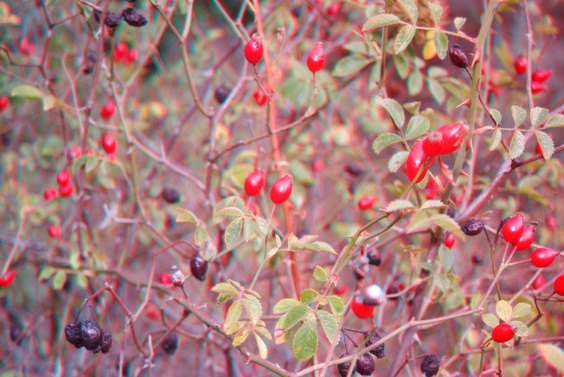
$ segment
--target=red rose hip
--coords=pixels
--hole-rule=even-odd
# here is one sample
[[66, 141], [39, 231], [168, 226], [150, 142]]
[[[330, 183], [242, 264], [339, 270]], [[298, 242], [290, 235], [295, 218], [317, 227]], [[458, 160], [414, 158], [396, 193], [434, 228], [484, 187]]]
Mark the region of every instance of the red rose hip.
[[60, 238], [61, 234], [61, 232], [60, 228], [56, 225], [50, 225], [48, 229], [48, 233], [51, 238]]
[[442, 133], [438, 132], [433, 132], [423, 140], [423, 150], [427, 155], [432, 156], [437, 156], [443, 154], [443, 138]]
[[492, 334], [492, 338], [495, 342], [499, 343], [503, 343], [508, 341], [514, 338], [517, 329], [509, 324], [507, 324], [503, 323], [505, 324], [500, 324], [493, 329]]
[[69, 184], [60, 186], [59, 189], [59, 194], [63, 197], [68, 197], [72, 196], [74, 189], [72, 184], [70, 182]]
[[6, 96], [0, 96], [0, 111], [3, 111], [8, 108], [9, 104], [9, 98]]
[[456, 239], [455, 235], [451, 233], [444, 239], [443, 243], [447, 248], [451, 249], [454, 245], [456, 241]]
[[544, 268], [550, 266], [554, 261], [559, 254], [557, 251], [547, 248], [537, 248], [531, 255], [531, 263], [536, 267], [540, 268]]
[[515, 60], [514, 65], [514, 67], [517, 73], [517, 74], [521, 75], [526, 73], [527, 67], [527, 60], [525, 56], [521, 55]]
[[366, 319], [372, 316], [374, 311], [375, 306], [368, 305], [364, 303], [362, 297], [357, 295], [353, 299], [351, 303], [351, 309], [354, 314], [359, 318], [362, 319]]
[[457, 150], [462, 144], [469, 130], [467, 126], [461, 123], [456, 122], [452, 124], [443, 126], [437, 130], [442, 136], [443, 145], [441, 154], [444, 155], [449, 154]]
[[[409, 180], [412, 181], [415, 179], [419, 170], [423, 165], [427, 157], [422, 147], [423, 143], [421, 140], [417, 140], [408, 156], [406, 163], [406, 174]], [[428, 167], [421, 172], [416, 182], [417, 183], [421, 182], [425, 176], [428, 170]]]
[[554, 282], [554, 292], [559, 295], [562, 296], [564, 296], [564, 275], [560, 275]]
[[100, 115], [102, 119], [107, 120], [109, 120], [114, 114], [116, 110], [116, 106], [114, 102], [110, 100], [102, 107]]
[[519, 240], [513, 245], [515, 246], [517, 250], [524, 250], [530, 247], [532, 244], [534, 240], [535, 228], [529, 225], [529, 226], [525, 227]]
[[518, 214], [513, 217], [507, 220], [503, 226], [502, 225], [501, 233], [504, 239], [508, 242], [513, 244], [517, 243], [520, 239], [524, 229], [523, 220], [523, 216], [520, 214]]
[[249, 196], [254, 196], [258, 195], [265, 185], [265, 173], [261, 170], [257, 170], [249, 175], [246, 179], [244, 185], [245, 193]]
[[57, 183], [62, 186], [68, 185], [71, 179], [71, 173], [65, 170], [66, 171], [61, 171], [57, 176]]
[[12, 284], [16, 277], [16, 271], [15, 269], [11, 269], [7, 271], [1, 276], [0, 277], [0, 287], [3, 288], [9, 287]]
[[117, 149], [117, 142], [115, 138], [112, 133], [108, 132], [103, 136], [102, 143], [102, 145], [107, 154], [111, 154], [115, 153]]
[[281, 204], [288, 200], [291, 194], [293, 185], [293, 179], [291, 175], [286, 175], [276, 181], [272, 186], [270, 192], [270, 197], [272, 201], [276, 204]]
[[50, 187], [44, 191], [43, 196], [45, 200], [51, 200], [56, 198], [58, 194], [56, 189], [52, 187]]
[[539, 82], [533, 81], [531, 83], [531, 91], [533, 94], [537, 94], [544, 91], [546, 89], [545, 85]]
[[313, 73], [320, 71], [324, 67], [325, 61], [325, 57], [323, 43], [318, 42], [314, 48], [310, 53], [307, 59], [307, 65], [310, 71]]
[[551, 77], [552, 73], [551, 71], [543, 70], [537, 70], [532, 73], [532, 80], [537, 82], [541, 83], [546, 81]]
[[358, 202], [358, 206], [360, 210], [365, 211], [370, 209], [373, 207], [377, 200], [377, 198], [373, 196], [363, 196]]
[[245, 57], [249, 63], [255, 65], [262, 59], [264, 52], [264, 48], [262, 38], [258, 33], [254, 33], [249, 41], [245, 44], [244, 51]]

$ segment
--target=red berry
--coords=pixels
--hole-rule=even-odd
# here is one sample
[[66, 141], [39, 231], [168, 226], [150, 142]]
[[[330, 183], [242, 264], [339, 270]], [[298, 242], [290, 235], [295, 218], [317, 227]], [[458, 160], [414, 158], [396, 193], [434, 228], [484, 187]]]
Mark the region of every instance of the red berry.
[[452, 124], [443, 126], [437, 130], [442, 136], [443, 146], [441, 155], [449, 154], [457, 150], [462, 144], [469, 130], [467, 126], [461, 123], [456, 122]]
[[249, 175], [246, 179], [244, 184], [245, 192], [248, 196], [254, 196], [258, 195], [265, 185], [265, 175], [262, 170], [257, 170]]
[[564, 275], [560, 275], [554, 282], [554, 292], [559, 295], [562, 296], [564, 296]]
[[32, 54], [35, 50], [35, 45], [29, 42], [28, 40], [24, 39], [20, 42], [19, 47], [19, 49], [21, 53], [25, 56], [28, 56]]
[[[537, 143], [535, 151], [538, 154], [542, 154], [542, 149], [541, 145]], [[551, 134], [549, 134], [549, 137], [552, 141], [553, 139], [553, 135]]]
[[[422, 146], [423, 144], [422, 140], [417, 140], [414, 145], [407, 159], [406, 164], [406, 174], [409, 180], [412, 181], [414, 180], [419, 170], [423, 165], [427, 157], [424, 151]], [[422, 172], [417, 180], [416, 184], [417, 183], [421, 182], [425, 176], [429, 168], [425, 168]]]
[[0, 96], [0, 111], [2, 111], [6, 109], [9, 105], [9, 98], [6, 96]]
[[550, 266], [554, 261], [559, 254], [557, 251], [551, 249], [545, 248], [537, 248], [531, 255], [531, 263], [536, 267], [540, 268], [544, 268]]
[[543, 287], [546, 283], [546, 281], [544, 275], [541, 274], [533, 281], [532, 286], [535, 290], [538, 290]]
[[124, 61], [129, 52], [129, 47], [125, 42], [121, 41], [116, 44], [116, 45], [114, 49], [114, 61], [116, 62], [120, 62]]
[[520, 74], [525, 74], [527, 69], [527, 59], [525, 56], [521, 55], [515, 60], [514, 65], [514, 67], [517, 73], [517, 74], [522, 75]]
[[347, 286], [343, 284], [339, 285], [338, 285], [333, 288], [333, 292], [337, 295], [342, 296], [347, 293]]
[[117, 142], [115, 138], [112, 133], [108, 132], [103, 136], [102, 143], [102, 145], [107, 154], [111, 154], [115, 153], [117, 149]]
[[423, 140], [423, 150], [427, 155], [431, 156], [435, 156], [443, 154], [443, 137], [441, 132], [433, 132]]
[[72, 184], [70, 182], [69, 184], [60, 186], [59, 189], [59, 194], [63, 197], [68, 197], [72, 196], [74, 189]]
[[544, 85], [544, 84], [534, 81], [532, 81], [531, 84], [531, 90], [533, 94], [536, 94], [541, 92], [545, 90], [546, 88]]
[[139, 57], [139, 52], [135, 49], [131, 49], [124, 58], [124, 62], [127, 64], [131, 64], [135, 62]]
[[314, 73], [319, 71], [324, 68], [325, 60], [325, 56], [324, 52], [323, 43], [318, 42], [314, 48], [310, 53], [307, 59], [307, 65], [310, 71]]
[[351, 303], [351, 309], [354, 314], [358, 317], [362, 319], [370, 318], [373, 314], [375, 306], [368, 305], [364, 303], [361, 296], [357, 295], [353, 299]]
[[537, 82], [541, 83], [546, 81], [551, 77], [552, 73], [551, 71], [543, 70], [537, 70], [532, 73], [532, 80]]
[[82, 150], [80, 147], [74, 146], [68, 149], [66, 154], [68, 159], [73, 160], [75, 160], [81, 157], [82, 155]]
[[272, 186], [270, 192], [270, 198], [275, 204], [279, 204], [283, 203], [288, 200], [291, 194], [293, 185], [293, 179], [291, 175], [286, 175], [276, 181]]
[[268, 98], [260, 88], [256, 90], [253, 96], [254, 96], [255, 102], [260, 106], [262, 106], [266, 104], [268, 100]]
[[559, 226], [558, 221], [555, 216], [551, 215], [547, 215], [546, 220], [546, 224], [549, 228], [554, 229], [555, 229]]
[[444, 239], [443, 243], [447, 248], [451, 249], [454, 245], [456, 241], [456, 239], [455, 235], [451, 233]]
[[523, 232], [524, 228], [523, 221], [523, 216], [520, 214], [518, 214], [513, 217], [507, 220], [503, 226], [501, 232], [504, 239], [508, 242], [514, 244], [518, 242]]
[[172, 279], [169, 273], [165, 272], [163, 272], [160, 277], [160, 280], [161, 284], [166, 285], [171, 285], [172, 283]]
[[326, 9], [326, 14], [331, 18], [336, 18], [339, 14], [341, 10], [342, 3], [340, 2], [332, 2]]
[[517, 250], [524, 250], [530, 247], [534, 240], [534, 236], [536, 229], [533, 227], [529, 225], [529, 226], [525, 227], [519, 240], [518, 242], [513, 245], [515, 246]]
[[359, 209], [363, 211], [371, 209], [373, 207], [377, 200], [377, 198], [373, 196], [364, 196], [358, 201], [358, 205]]
[[61, 234], [61, 232], [60, 228], [56, 225], [50, 225], [48, 229], [48, 233], [50, 237], [55, 238], [60, 238]]
[[57, 176], [57, 183], [62, 186], [68, 185], [71, 179], [71, 173], [65, 170], [66, 171], [61, 171]]
[[56, 198], [58, 194], [56, 189], [52, 187], [51, 187], [47, 189], [46, 189], [43, 194], [45, 200], [51, 200]]
[[11, 269], [7, 271], [0, 277], [0, 287], [5, 288], [11, 285], [15, 279], [16, 277], [16, 271], [15, 269]]
[[495, 327], [492, 332], [492, 338], [495, 342], [502, 343], [506, 342], [514, 338], [517, 329], [509, 324], [505, 323], [504, 324], [500, 324]]
[[263, 45], [262, 38], [258, 33], [254, 33], [249, 41], [245, 44], [244, 51], [245, 57], [250, 64], [256, 65], [262, 58], [264, 53], [264, 49]]
[[116, 106], [114, 102], [110, 100], [102, 107], [100, 115], [102, 119], [107, 120], [109, 120], [114, 114], [116, 110]]
[[324, 166], [323, 160], [314, 160], [312, 164], [312, 169], [314, 172], [318, 172], [322, 170]]

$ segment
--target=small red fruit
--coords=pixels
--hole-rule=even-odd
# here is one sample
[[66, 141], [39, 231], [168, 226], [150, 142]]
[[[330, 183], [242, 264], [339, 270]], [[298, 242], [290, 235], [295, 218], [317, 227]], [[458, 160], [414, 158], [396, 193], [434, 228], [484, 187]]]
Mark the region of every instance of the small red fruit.
[[[538, 154], [542, 154], [542, 148], [540, 144], [538, 143], [537, 143], [535, 151]], [[551, 134], [549, 134], [549, 137], [552, 141], [553, 139], [553, 135]]]
[[362, 297], [358, 295], [353, 298], [353, 299], [351, 303], [351, 309], [354, 314], [358, 317], [362, 319], [366, 319], [372, 316], [374, 311], [375, 306], [368, 305], [364, 303]]
[[110, 100], [102, 107], [100, 115], [102, 119], [107, 120], [109, 120], [114, 114], [116, 110], [116, 106], [114, 102]]
[[[423, 150], [423, 144], [422, 140], [417, 140], [414, 145], [407, 159], [406, 164], [406, 174], [409, 180], [413, 181], [426, 160], [427, 156]], [[416, 182], [417, 183], [421, 182], [425, 176], [429, 168], [425, 168], [422, 172]]]
[[111, 154], [115, 153], [117, 149], [117, 142], [115, 138], [112, 133], [108, 132], [104, 134], [102, 141], [102, 145], [107, 154]]
[[538, 290], [542, 288], [546, 283], [546, 279], [545, 279], [544, 275], [540, 274], [533, 282], [532, 285], [533, 289]]
[[7, 271], [0, 277], [0, 287], [3, 288], [9, 287], [12, 284], [16, 277], [16, 271], [15, 269], [11, 269]]
[[69, 160], [75, 160], [81, 157], [82, 155], [82, 150], [80, 147], [74, 146], [73, 146], [66, 151], [66, 155]]
[[377, 198], [373, 196], [363, 196], [358, 202], [358, 206], [360, 210], [365, 211], [370, 209], [373, 207], [377, 200]]
[[443, 243], [447, 248], [451, 249], [454, 245], [456, 241], [456, 239], [455, 235], [451, 233], [444, 239]]
[[552, 229], [555, 229], [559, 227], [559, 225], [558, 221], [555, 216], [551, 215], [547, 215], [546, 219], [545, 220], [547, 226]]
[[523, 221], [523, 216], [520, 214], [516, 214], [515, 216], [507, 220], [503, 226], [501, 232], [504, 239], [508, 242], [514, 244], [518, 242], [521, 237], [524, 228]]
[[21, 53], [25, 56], [30, 56], [35, 50], [35, 45], [31, 43], [26, 39], [24, 39], [20, 42], [19, 47], [19, 49]]
[[318, 42], [314, 48], [310, 53], [307, 59], [307, 65], [310, 71], [313, 73], [320, 71], [324, 67], [325, 61], [324, 47], [322, 42]]
[[564, 296], [564, 275], [560, 275], [554, 282], [554, 292], [559, 295], [562, 296]]
[[312, 169], [314, 172], [318, 172], [322, 170], [324, 166], [323, 160], [314, 160], [312, 164]]
[[288, 200], [291, 194], [293, 185], [293, 179], [291, 175], [286, 175], [276, 181], [272, 186], [270, 192], [270, 197], [272, 201], [276, 204], [280, 204]]
[[172, 283], [172, 279], [169, 273], [165, 272], [163, 272], [160, 277], [160, 280], [161, 284], [166, 285], [171, 285]]
[[532, 81], [531, 84], [531, 91], [534, 95], [535, 94], [539, 93], [545, 90], [546, 88], [544, 85], [544, 84], [534, 81]]
[[131, 49], [123, 59], [126, 64], [131, 64], [135, 62], [139, 57], [139, 52], [135, 49]]
[[514, 67], [517, 73], [517, 74], [522, 75], [520, 74], [525, 74], [527, 69], [527, 59], [525, 56], [521, 55], [515, 60], [514, 65]]
[[59, 194], [63, 197], [68, 197], [72, 196], [74, 189], [72, 184], [70, 182], [69, 184], [60, 186], [59, 189]]
[[443, 154], [443, 138], [442, 133], [436, 131], [433, 132], [423, 140], [423, 150], [427, 155], [431, 156], [435, 156]]
[[260, 88], [256, 90], [253, 96], [254, 96], [255, 102], [260, 106], [262, 106], [266, 104], [268, 100], [268, 98]]
[[516, 328], [515, 327], [510, 325], [511, 324], [503, 323], [505, 324], [500, 324], [495, 327], [492, 332], [492, 338], [495, 342], [502, 343], [506, 342], [514, 338], [516, 332]]
[[540, 268], [544, 268], [550, 266], [554, 261], [559, 254], [557, 251], [551, 249], [545, 248], [537, 248], [531, 255], [531, 263], [536, 267]]
[[541, 83], [546, 81], [551, 77], [552, 73], [551, 71], [543, 70], [537, 70], [532, 73], [532, 80], [537, 82]]
[[116, 62], [120, 62], [124, 61], [129, 52], [129, 47], [125, 42], [121, 41], [116, 44], [116, 45], [114, 49], [114, 61]]
[[441, 155], [449, 154], [457, 150], [462, 144], [469, 130], [467, 126], [461, 123], [456, 122], [452, 124], [443, 126], [437, 130], [442, 136], [443, 146]]
[[262, 59], [264, 52], [264, 48], [262, 38], [258, 33], [254, 33], [249, 41], [245, 44], [244, 51], [245, 57], [249, 63], [255, 65]]
[[71, 179], [71, 175], [70, 172], [65, 170], [58, 173], [57, 178], [57, 183], [62, 186], [68, 185]]
[[333, 288], [333, 292], [337, 295], [339, 296], [343, 296], [347, 291], [347, 286], [343, 284], [339, 285], [338, 285]]
[[50, 225], [48, 229], [48, 233], [50, 237], [55, 238], [60, 238], [61, 234], [61, 232], [60, 228], [56, 225]]
[[58, 194], [56, 189], [52, 187], [51, 187], [47, 189], [46, 189], [43, 194], [45, 200], [51, 200], [56, 198]]
[[517, 250], [524, 250], [530, 247], [534, 240], [534, 236], [536, 229], [530, 225], [524, 228], [521, 236], [518, 242], [514, 244]]
[[9, 98], [6, 96], [0, 96], [0, 111], [3, 111], [8, 108], [9, 104]]
[[326, 13], [328, 17], [332, 18], [336, 18], [339, 14], [341, 10], [342, 3], [337, 1], [332, 3], [326, 8]]
[[245, 193], [249, 196], [255, 196], [259, 194], [265, 185], [265, 175], [262, 170], [258, 170], [248, 175], [246, 179], [244, 185]]

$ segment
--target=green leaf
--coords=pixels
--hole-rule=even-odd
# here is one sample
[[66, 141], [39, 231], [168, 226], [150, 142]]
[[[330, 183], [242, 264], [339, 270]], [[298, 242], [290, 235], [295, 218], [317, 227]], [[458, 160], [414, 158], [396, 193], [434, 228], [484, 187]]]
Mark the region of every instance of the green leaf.
[[310, 359], [315, 353], [317, 349], [318, 343], [318, 338], [316, 326], [316, 321], [305, 321], [301, 327], [298, 330], [295, 335], [292, 346], [294, 354], [297, 360], [304, 361]]
[[179, 208], [183, 213], [177, 216], [176, 221], [177, 222], [178, 222], [185, 223], [183, 222], [195, 224], [198, 222], [198, 218], [190, 211], [185, 209]]
[[394, 44], [394, 48], [396, 55], [406, 49], [411, 42], [416, 33], [416, 27], [409, 25], [401, 28], [395, 40]]
[[454, 234], [459, 238], [463, 240], [466, 238], [464, 234], [455, 220], [448, 216], [444, 214], [434, 214], [430, 219], [435, 225], [440, 227]]
[[531, 306], [530, 304], [522, 303], [518, 303], [513, 309], [512, 318], [517, 318], [525, 316], [531, 312]]
[[236, 244], [241, 234], [242, 226], [242, 218], [237, 218], [231, 222], [225, 231], [225, 242], [228, 249], [233, 248]]
[[441, 60], [445, 60], [448, 49], [448, 39], [445, 33], [441, 32], [443, 31], [435, 31], [434, 34], [434, 42], [437, 53], [437, 54]]
[[262, 338], [258, 335], [259, 334], [254, 333], [255, 339], [257, 345], [258, 351], [259, 349], [259, 354], [262, 359], [266, 359], [268, 355], [268, 350], [266, 345]]
[[423, 86], [423, 77], [421, 73], [418, 69], [415, 69], [412, 73], [408, 78], [407, 84], [408, 88], [408, 93], [412, 96], [418, 95], [422, 90]]
[[502, 120], [502, 116], [500, 112], [496, 109], [490, 109], [490, 112], [495, 121], [495, 124], [496, 126], [500, 124]]
[[66, 281], [67, 277], [66, 273], [63, 271], [57, 271], [54, 275], [52, 281], [52, 285], [55, 290], [61, 290], [63, 287]]
[[33, 86], [29, 85], [22, 85], [13, 89], [11, 93], [11, 96], [20, 96], [30, 100], [42, 100], [46, 95], [44, 92], [37, 88]]
[[440, 25], [440, 21], [442, 17], [443, 9], [439, 4], [433, 2], [428, 4], [431, 11], [431, 14], [433, 18], [435, 25], [438, 26]]
[[213, 291], [219, 294], [228, 294], [232, 296], [233, 297], [238, 297], [239, 293], [233, 285], [226, 283], [219, 283], [210, 289]]
[[524, 151], [525, 145], [525, 139], [523, 135], [519, 130], [515, 131], [511, 140], [509, 148], [509, 155], [511, 159], [515, 159], [522, 155]]
[[497, 302], [495, 310], [500, 319], [505, 322], [509, 322], [511, 320], [512, 314], [512, 310], [511, 306], [508, 302], [504, 300], [501, 300]]
[[388, 146], [396, 143], [402, 140], [401, 137], [395, 134], [389, 133], [385, 133], [380, 135], [374, 140], [372, 146], [376, 154], [379, 154], [382, 150]]
[[75, 276], [76, 282], [81, 288], [88, 289], [88, 280], [84, 274], [76, 274]]
[[401, 0], [399, 1], [401, 5], [407, 13], [409, 17], [413, 24], [416, 24], [418, 19], [419, 14], [418, 10], [417, 5], [414, 0]]
[[374, 60], [365, 58], [357, 55], [348, 56], [341, 59], [337, 62], [333, 70], [332, 75], [335, 77], [343, 77], [355, 74], [362, 70], [366, 66], [374, 62]]
[[336, 336], [338, 334], [339, 328], [338, 323], [333, 315], [323, 310], [318, 310], [316, 313], [320, 321], [321, 325], [328, 340], [333, 344], [337, 344], [340, 338]]
[[487, 313], [482, 315], [482, 319], [483, 321], [486, 325], [491, 327], [494, 328], [499, 325], [500, 321], [499, 321], [498, 317], [497, 317], [491, 313]]
[[260, 301], [256, 297], [248, 295], [245, 299], [241, 299], [240, 301], [242, 304], [245, 311], [249, 317], [253, 325], [256, 325], [260, 319], [262, 315], [262, 307]]
[[328, 276], [325, 270], [321, 267], [317, 265], [314, 270], [313, 275], [316, 280], [316, 281], [323, 282], [328, 280]]
[[462, 17], [455, 17], [454, 22], [455, 27], [458, 31], [459, 30], [462, 28], [466, 21], [466, 18]]
[[243, 321], [238, 321], [240, 322], [237, 322], [225, 330], [226, 334], [228, 334], [229, 335], [237, 332], [242, 328], [247, 325], [247, 322]]
[[564, 127], [564, 115], [560, 114], [553, 114], [548, 120], [545, 124], [543, 128], [549, 128]]
[[257, 216], [254, 218], [255, 228], [257, 231], [261, 236], [265, 236], [268, 232], [269, 227], [268, 223], [264, 218]]
[[203, 245], [203, 249], [204, 250], [200, 249], [200, 253], [203, 259], [209, 262], [214, 260], [217, 255], [217, 249], [216, 244], [209, 240]]
[[526, 113], [525, 109], [515, 105], [513, 105], [511, 109], [513, 120], [516, 128], [522, 124], [526, 117]]
[[392, 156], [388, 162], [388, 168], [390, 172], [394, 173], [398, 171], [401, 166], [403, 166], [409, 155], [409, 151], [399, 151], [392, 155]]
[[403, 54], [395, 54], [397, 55], [393, 55], [394, 64], [396, 68], [396, 70], [401, 79], [406, 79], [408, 74], [409, 74], [409, 65], [406, 59]]
[[337, 254], [337, 253], [332, 246], [325, 242], [321, 241], [314, 241], [316, 242], [312, 242], [311, 244], [314, 248], [316, 251], [325, 252], [332, 254]]
[[263, 321], [261, 321], [258, 326], [254, 329], [257, 333], [261, 335], [265, 338], [269, 340], [272, 340], [272, 335], [270, 334]]
[[499, 145], [501, 141], [502, 135], [501, 130], [497, 129], [493, 133], [489, 148], [489, 152], [490, 151], [496, 150]]
[[530, 118], [532, 126], [535, 127], [542, 123], [548, 118], [549, 114], [548, 110], [544, 108], [539, 107], [535, 107], [530, 110]]
[[313, 300], [319, 296], [318, 292], [312, 289], [306, 289], [301, 292], [300, 297], [300, 302], [304, 304], [308, 304], [313, 301]]
[[526, 324], [520, 321], [512, 321], [508, 323], [512, 326], [518, 327], [516, 332], [515, 335], [521, 337], [528, 336], [529, 334], [528, 328]]
[[395, 24], [400, 22], [400, 20], [397, 16], [390, 14], [378, 14], [368, 19], [363, 26], [362, 31], [364, 32], [368, 31], [385, 26]]
[[198, 224], [198, 225], [194, 234], [194, 241], [197, 246], [201, 246], [205, 244], [209, 239], [209, 235], [206, 228], [205, 229], [205, 224]]
[[564, 351], [560, 348], [552, 344], [541, 344], [537, 345], [537, 349], [544, 360], [551, 366], [556, 369], [561, 373], [564, 373]]
[[242, 217], [244, 216], [244, 212], [240, 209], [236, 207], [225, 207], [220, 210], [216, 212], [216, 216], [233, 216]]
[[38, 277], [39, 282], [40, 281], [43, 281], [51, 277], [56, 271], [53, 267], [46, 266], [48, 267], [43, 268], [40, 273]]
[[448, 207], [445, 204], [438, 200], [427, 200], [421, 205], [420, 209], [432, 209]]
[[417, 115], [412, 117], [411, 118], [407, 126], [405, 135], [406, 139], [411, 140], [416, 138], [424, 134], [429, 130], [430, 126], [430, 120], [426, 117]]
[[446, 95], [445, 91], [443, 87], [438, 81], [431, 79], [429, 79], [427, 83], [428, 83], [428, 88], [436, 102], [439, 104], [441, 104], [444, 102]]
[[554, 148], [554, 143], [553, 141], [548, 134], [542, 131], [536, 130], [534, 131], [535, 135], [540, 146], [542, 151], [543, 157], [547, 160], [551, 158], [554, 153], [555, 147]]
[[439, 248], [439, 259], [443, 267], [443, 271], [446, 273], [450, 271], [452, 268], [454, 264], [454, 252], [443, 245], [442, 244]]
[[236, 301], [232, 303], [232, 304], [229, 308], [225, 318], [224, 329], [227, 329], [237, 321], [238, 321], [242, 314], [243, 308], [243, 307], [240, 301]]
[[250, 218], [244, 218], [243, 221], [243, 233], [245, 241], [249, 241], [252, 237], [254, 233], [254, 227], [253, 220]]
[[273, 313], [276, 314], [285, 313], [297, 306], [300, 305], [300, 301], [293, 299], [281, 299], [275, 306], [273, 309]]
[[388, 203], [388, 204], [385, 210], [385, 212], [389, 212], [388, 213], [396, 211], [401, 211], [411, 209], [416, 209], [416, 206], [412, 204], [409, 200], [398, 199]]
[[282, 329], [286, 331], [290, 329], [303, 319], [308, 313], [312, 311], [312, 309], [306, 305], [300, 304], [293, 308], [285, 314], [280, 318], [275, 326], [275, 329]]
[[446, 293], [450, 288], [450, 282], [448, 278], [445, 275], [441, 274], [437, 274], [433, 275], [433, 280], [435, 284], [440, 288], [443, 293]]
[[251, 330], [250, 328], [244, 328], [236, 334], [232, 342], [233, 347], [234, 346], [238, 346], [243, 343], [250, 334]]
[[330, 307], [333, 314], [336, 318], [338, 321], [345, 309], [344, 303], [340, 297], [335, 295], [331, 295], [326, 297]]
[[404, 111], [401, 105], [396, 101], [390, 98], [383, 98], [378, 98], [378, 103], [388, 112], [397, 128], [400, 129], [402, 128], [405, 121], [405, 116]]

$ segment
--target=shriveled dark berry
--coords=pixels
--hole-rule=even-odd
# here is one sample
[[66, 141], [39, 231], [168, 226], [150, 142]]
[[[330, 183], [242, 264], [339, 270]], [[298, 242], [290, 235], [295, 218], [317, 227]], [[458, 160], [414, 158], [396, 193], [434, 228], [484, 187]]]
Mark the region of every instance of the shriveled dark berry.
[[[393, 295], [398, 294], [401, 290], [397, 283], [392, 283], [391, 286], [390, 284], [386, 290], [386, 295]], [[393, 300], [397, 300], [400, 298], [398, 297], [388, 297], [388, 299]]]
[[122, 11], [122, 13], [123, 17], [126, 23], [134, 27], [140, 27], [145, 26], [148, 22], [148, 20], [141, 14], [134, 9], [132, 8], [127, 8]]
[[100, 351], [102, 346], [102, 330], [98, 325], [91, 321], [87, 320], [80, 323], [80, 335], [82, 342], [83, 346], [88, 350], [95, 352], [95, 353]]
[[84, 61], [83, 69], [83, 73], [86, 74], [90, 74], [93, 72], [94, 72], [95, 65], [97, 61], [95, 56], [93, 55], [87, 55]]
[[361, 375], [368, 376], [372, 374], [374, 372], [375, 368], [375, 362], [373, 358], [370, 354], [364, 354], [358, 358], [356, 362], [356, 371]]
[[162, 344], [162, 347], [165, 352], [170, 355], [173, 355], [176, 351], [178, 347], [178, 337], [176, 333], [172, 331], [172, 333], [168, 335], [165, 339]]
[[476, 264], [482, 264], [483, 262], [483, 260], [481, 256], [477, 254], [474, 254], [472, 257], [472, 262]]
[[380, 266], [382, 262], [380, 252], [377, 248], [372, 248], [368, 250], [367, 254], [368, 264], [376, 266]]
[[352, 163], [350, 164], [345, 165], [345, 171], [352, 176], [359, 176], [363, 174], [364, 172], [364, 170], [357, 165]]
[[[381, 358], [385, 357], [385, 343], [382, 343], [372, 350], [369, 352], [378, 358], [380, 359]], [[375, 343], [379, 341], [381, 337], [378, 333], [374, 332], [370, 338], [365, 344], [366, 347], [370, 346]], [[368, 334], [365, 336], [368, 337]]]
[[214, 93], [214, 97], [218, 103], [223, 104], [228, 97], [229, 97], [231, 91], [232, 90], [223, 85], [222, 85], [217, 88], [216, 89]]
[[485, 224], [482, 220], [474, 218], [465, 223], [460, 225], [460, 227], [464, 234], [465, 234], [469, 236], [474, 236], [480, 233], [484, 228]]
[[108, 353], [111, 347], [112, 343], [112, 338], [111, 334], [107, 331], [103, 329], [102, 330], [102, 334], [101, 349], [102, 353]]
[[205, 280], [208, 267], [208, 262], [206, 261], [198, 255], [196, 255], [191, 259], [190, 264], [191, 271], [192, 275], [198, 279], [198, 280], [203, 281]]
[[459, 44], [456, 43], [455, 42], [449, 50], [449, 56], [452, 63], [456, 66], [462, 68], [466, 68], [468, 65], [468, 59], [465, 53]]
[[434, 354], [428, 355], [426, 355], [421, 364], [420, 370], [423, 372], [426, 377], [430, 377], [435, 376], [438, 372], [440, 368], [440, 362], [438, 358]]
[[81, 348], [83, 346], [82, 342], [81, 333], [81, 326], [82, 322], [77, 322], [79, 323], [70, 322], [65, 328], [65, 336], [68, 342], [72, 344], [77, 348]]
[[[339, 375], [342, 377], [346, 377], [348, 374], [351, 367], [351, 361], [347, 361], [347, 362], [340, 364], [337, 366]], [[355, 365], [351, 374], [352, 375], [355, 373], [356, 369], [356, 365]], [[339, 357], [342, 358], [348, 356], [348, 354], [343, 354]]]
[[[122, 17], [122, 15], [107, 11], [104, 23], [108, 28], [114, 29], [118, 26], [121, 21]], [[101, 19], [102, 15], [102, 12], [98, 11], [94, 11], [94, 15], [97, 22], [99, 23]]]
[[177, 203], [181, 201], [181, 195], [179, 191], [175, 189], [171, 188], [163, 188], [162, 193], [162, 198], [167, 202], [172, 204]]

